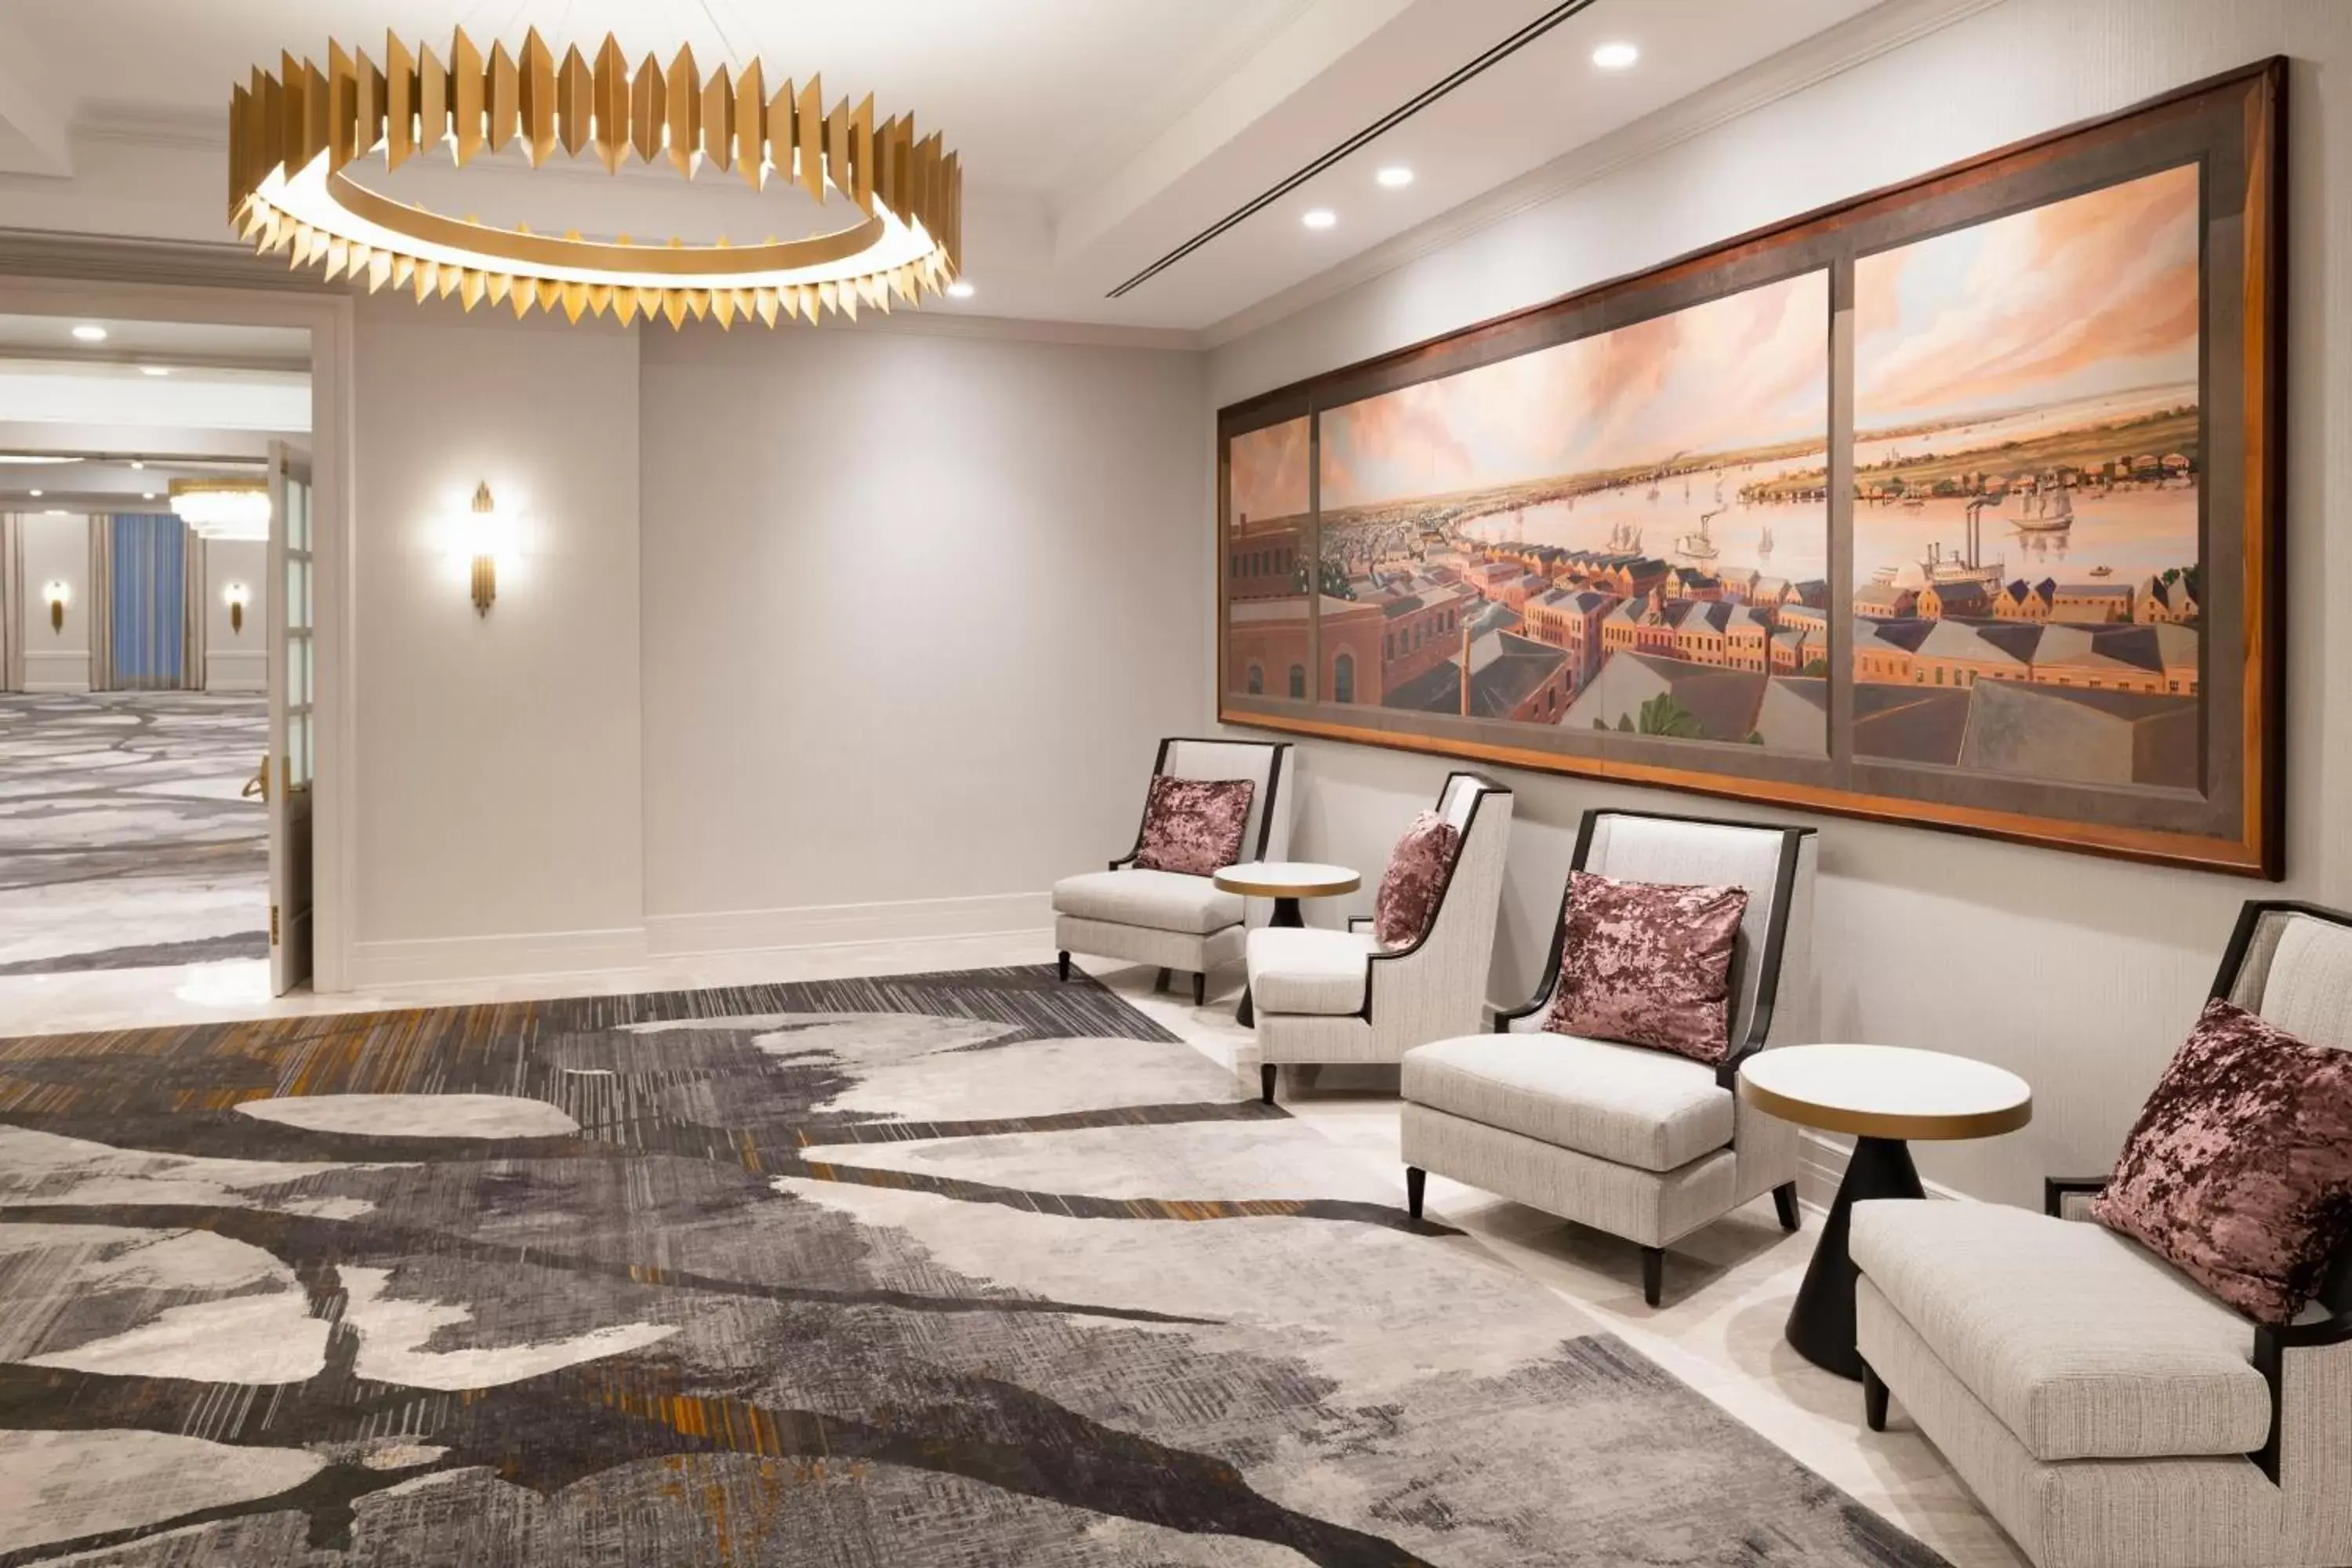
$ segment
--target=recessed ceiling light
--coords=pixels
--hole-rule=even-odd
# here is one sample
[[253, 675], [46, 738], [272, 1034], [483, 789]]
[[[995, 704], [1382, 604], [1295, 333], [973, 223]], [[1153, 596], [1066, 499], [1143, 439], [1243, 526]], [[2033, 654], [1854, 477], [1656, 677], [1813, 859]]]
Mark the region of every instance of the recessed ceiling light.
[[947, 286], [945, 291], [949, 296], [959, 300], [971, 298], [976, 291], [973, 283], [961, 279], [957, 279]]
[[145, 491], [142, 493], [142, 499], [145, 500], [152, 500], [158, 498], [158, 492], [151, 491]]
[[172, 374], [170, 368], [157, 365], [142, 365], [141, 368], [143, 374], [152, 377], [165, 377]]
[[145, 466], [143, 460], [132, 459], [129, 466], [132, 470], [142, 470]]
[[27, 492], [31, 497], [37, 499], [42, 498], [45, 494], [44, 490], [40, 489], [32, 489]]
[[1602, 44], [1594, 49], [1591, 58], [1593, 65], [1603, 70], [1620, 71], [1629, 68], [1641, 58], [1638, 47], [1630, 42], [1612, 41]]
[[1379, 169], [1375, 176], [1378, 184], [1383, 187], [1392, 189], [1402, 188], [1412, 184], [1415, 175], [1411, 168], [1402, 165], [1389, 165]]
[[1306, 227], [1317, 230], [1329, 229], [1335, 226], [1338, 220], [1336, 213], [1328, 208], [1318, 207], [1305, 212], [1300, 219]]
[[105, 342], [109, 335], [106, 328], [95, 324], [87, 323], [75, 326], [70, 334], [78, 341], [88, 343], [96, 343]]

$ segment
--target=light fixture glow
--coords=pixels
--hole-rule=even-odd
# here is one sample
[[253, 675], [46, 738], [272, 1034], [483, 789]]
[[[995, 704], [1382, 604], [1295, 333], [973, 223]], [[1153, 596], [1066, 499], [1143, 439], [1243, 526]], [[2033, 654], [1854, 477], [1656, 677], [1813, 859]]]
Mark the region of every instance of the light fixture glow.
[[132, 459], [130, 463], [130, 468], [134, 470], [142, 470], [145, 466], [143, 460]]
[[71, 328], [71, 334], [76, 340], [87, 343], [97, 343], [106, 342], [110, 333], [104, 327], [90, 323], [83, 323]]
[[45, 489], [36, 488], [28, 491], [29, 496], [35, 499], [39, 499], [45, 496]]
[[1336, 213], [1328, 208], [1319, 207], [1307, 210], [1302, 215], [1301, 221], [1304, 226], [1314, 230], [1327, 230], [1335, 226], [1338, 220]]
[[268, 486], [263, 481], [240, 479], [189, 479], [173, 481], [170, 487], [170, 507], [200, 538], [264, 542], [268, 538], [271, 510]]
[[1640, 59], [1640, 50], [1633, 43], [1623, 41], [1606, 42], [1594, 49], [1591, 58], [1593, 65], [1601, 69], [1611, 71], [1622, 71], [1633, 66]]
[[141, 369], [143, 375], [159, 378], [169, 376], [172, 373], [169, 367], [154, 365], [142, 365]]
[[971, 298], [976, 291], [974, 286], [967, 280], [960, 279], [949, 284], [944, 291], [950, 297], [961, 300]]
[[234, 635], [242, 635], [245, 607], [249, 599], [247, 586], [241, 582], [230, 582], [224, 587], [223, 596], [229, 611], [230, 625]]
[[50, 622], [54, 633], [61, 634], [66, 606], [71, 596], [70, 586], [61, 580], [52, 580], [46, 584], [43, 592], [48, 606]]
[[1378, 184], [1384, 188], [1397, 189], [1408, 186], [1413, 183], [1414, 174], [1411, 168], [1402, 165], [1390, 165], [1380, 168], [1375, 177]]
[[21, 466], [53, 466], [74, 462], [79, 459], [71, 457], [34, 454], [0, 454], [0, 465]]
[[[825, 109], [814, 74], [795, 100], [760, 60], [703, 75], [688, 48], [664, 68], [649, 57], [633, 70], [614, 37], [585, 50], [551, 47], [534, 28], [512, 55], [503, 44], [485, 53], [460, 29], [445, 57], [392, 43], [385, 73], [331, 42], [325, 65], [284, 57], [284, 82], [263, 72], [232, 92], [232, 216], [249, 243], [378, 290], [386, 286], [514, 310], [668, 320], [775, 321], [911, 304], [953, 281], [961, 267], [961, 178], [958, 157], [901, 114], [877, 123], [871, 100]], [[577, 232], [512, 230], [402, 204], [344, 173], [381, 153], [384, 169], [446, 146], [459, 166], [516, 148], [536, 170], [560, 147], [572, 160], [585, 154], [616, 175], [627, 161], [670, 162], [682, 177], [731, 169], [756, 193], [797, 185], [812, 199], [853, 205], [844, 226], [803, 237], [735, 245], [583, 238]]]
[[152, 491], [142, 491], [141, 499], [144, 500], [152, 500], [157, 499], [157, 492]]
[[486, 481], [479, 482], [471, 503], [471, 523], [467, 531], [470, 544], [470, 591], [478, 616], [487, 616], [495, 600], [497, 590], [497, 568], [505, 531], [496, 510], [492, 494]]

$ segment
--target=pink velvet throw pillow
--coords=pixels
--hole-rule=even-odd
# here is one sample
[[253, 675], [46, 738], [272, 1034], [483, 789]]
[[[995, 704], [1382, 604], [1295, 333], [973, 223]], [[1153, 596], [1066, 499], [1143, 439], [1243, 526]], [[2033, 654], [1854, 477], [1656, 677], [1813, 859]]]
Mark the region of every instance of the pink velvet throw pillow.
[[1241, 859], [1242, 845], [1255, 784], [1250, 779], [1196, 780], [1155, 774], [1148, 795], [1140, 846], [1133, 863], [1138, 868], [1205, 877]]
[[1736, 941], [1749, 900], [1746, 889], [1736, 886], [1690, 886], [1621, 881], [1580, 870], [1571, 872], [1569, 915], [1563, 935], [1559, 980], [1544, 1027], [1552, 1032], [1647, 1047], [1713, 1064], [1729, 1053], [1730, 973]]
[[2306, 1043], [2242, 1007], [2212, 999], [2145, 1105], [2105, 1190], [2090, 1208], [2094, 1219], [2140, 1241], [2224, 1300], [2266, 1324], [2289, 1323], [2320, 1286], [2328, 1260], [2352, 1227], [2352, 1053]]
[[1391, 951], [1411, 947], [1423, 938], [1435, 916], [1447, 879], [1461, 843], [1461, 832], [1436, 811], [1425, 810], [1415, 816], [1394, 847], [1376, 894], [1374, 934], [1381, 948]]

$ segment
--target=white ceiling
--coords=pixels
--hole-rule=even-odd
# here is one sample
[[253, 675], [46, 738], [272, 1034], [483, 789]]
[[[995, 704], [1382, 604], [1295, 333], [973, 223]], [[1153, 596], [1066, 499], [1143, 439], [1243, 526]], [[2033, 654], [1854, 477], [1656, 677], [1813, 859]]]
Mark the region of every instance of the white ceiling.
[[[704, 66], [759, 54], [773, 75], [823, 70], [828, 97], [872, 89], [883, 112], [910, 110], [961, 153], [966, 175], [966, 271], [978, 291], [960, 312], [1204, 331], [1504, 184], [1788, 49], [1835, 50], [1835, 32], [1873, 9], [1950, 10], [1969, 0], [1592, 0], [1587, 8], [1118, 300], [1105, 297], [1119, 283], [1552, 9], [1555, 0], [901, 0], [865, 5], [765, 0], [5, 0], [0, 29], [0, 223], [64, 231], [215, 241], [224, 238], [222, 109], [232, 83], [283, 49], [322, 57], [328, 37], [379, 53], [387, 20], [409, 41], [441, 40], [461, 21], [476, 37], [517, 40], [534, 23], [560, 44], [615, 31], [634, 56], [690, 45]], [[770, 216], [737, 180], [691, 186], [693, 229], [751, 235]], [[579, 203], [584, 231], [627, 189], [598, 174], [564, 179], [472, 168], [453, 179], [525, 181]], [[1613, 76], [1590, 63], [1594, 46], [1613, 39], [1640, 45], [1641, 64]], [[1399, 192], [1375, 185], [1375, 169], [1407, 163], [1417, 179]], [[1339, 216], [1333, 228], [1307, 231], [1299, 214], [1319, 205]]]

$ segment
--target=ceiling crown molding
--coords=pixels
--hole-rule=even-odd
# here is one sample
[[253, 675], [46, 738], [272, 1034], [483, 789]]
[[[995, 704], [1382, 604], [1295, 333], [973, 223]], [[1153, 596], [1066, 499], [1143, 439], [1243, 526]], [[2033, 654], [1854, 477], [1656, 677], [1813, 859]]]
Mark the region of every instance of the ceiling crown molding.
[[1328, 269], [1202, 330], [1198, 339], [1211, 349], [1223, 346], [1538, 206], [1629, 164], [1637, 163], [2001, 4], [2005, 0], [1893, 0], [1692, 93]]

